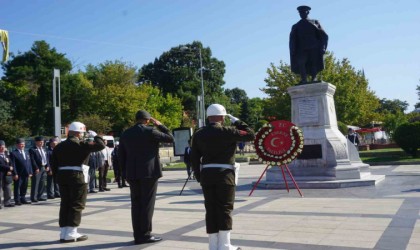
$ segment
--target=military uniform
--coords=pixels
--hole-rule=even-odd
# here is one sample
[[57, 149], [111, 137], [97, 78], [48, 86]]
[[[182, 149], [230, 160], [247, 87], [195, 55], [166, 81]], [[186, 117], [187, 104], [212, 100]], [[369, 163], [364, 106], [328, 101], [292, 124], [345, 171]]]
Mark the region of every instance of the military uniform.
[[53, 174], [58, 183], [61, 196], [61, 200], [59, 218], [59, 222], [60, 228], [67, 227], [79, 227], [81, 220], [81, 211], [85, 208], [87, 193], [87, 184], [84, 179], [84, 175], [81, 168], [82, 164], [87, 165], [90, 153], [102, 150], [105, 146], [103, 139], [97, 136], [93, 139], [95, 143], [92, 144], [81, 140], [74, 136], [69, 136], [66, 141], [59, 144], [54, 148], [51, 160], [51, 163]]
[[255, 135], [252, 129], [245, 123], [241, 121], [236, 121], [232, 127], [223, 126], [221, 123], [211, 123], [195, 132], [192, 141], [192, 146], [191, 161], [195, 177], [201, 184], [205, 200], [206, 216], [206, 230], [208, 234], [218, 233], [221, 230], [232, 230], [232, 218], [231, 214], [234, 205], [235, 191], [235, 173], [234, 169], [235, 159], [235, 153], [238, 141], [249, 141], [254, 139]]

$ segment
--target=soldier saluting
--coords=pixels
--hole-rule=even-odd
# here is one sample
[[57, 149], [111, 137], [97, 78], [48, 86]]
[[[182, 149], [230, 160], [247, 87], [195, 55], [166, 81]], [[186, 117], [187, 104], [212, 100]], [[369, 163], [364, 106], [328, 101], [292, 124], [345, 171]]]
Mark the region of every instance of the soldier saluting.
[[85, 124], [78, 122], [72, 122], [69, 127], [68, 137], [67, 140], [57, 145], [53, 150], [51, 163], [54, 177], [58, 184], [61, 195], [61, 199], [59, 216], [60, 236], [60, 242], [68, 242], [83, 241], [89, 238], [85, 235], [79, 234], [77, 229], [81, 221], [81, 211], [85, 208], [87, 193], [87, 183], [82, 165], [88, 165], [89, 153], [99, 151], [105, 148], [104, 140], [100, 136], [95, 136], [93, 142], [88, 142], [83, 140], [86, 129]]
[[[212, 104], [207, 108], [208, 125], [197, 130], [193, 136], [192, 143], [191, 161], [195, 176], [197, 180], [201, 184], [205, 200], [206, 216], [206, 230], [209, 235], [209, 250], [237, 250], [241, 248], [230, 245], [230, 230], [232, 230], [232, 218], [231, 213], [233, 209], [235, 196], [235, 167], [235, 153], [238, 141], [247, 141], [254, 140], [255, 134], [253, 130], [246, 124], [235, 117], [226, 113], [225, 108], [219, 104]], [[233, 126], [224, 126], [224, 121], [225, 116], [229, 117]]]

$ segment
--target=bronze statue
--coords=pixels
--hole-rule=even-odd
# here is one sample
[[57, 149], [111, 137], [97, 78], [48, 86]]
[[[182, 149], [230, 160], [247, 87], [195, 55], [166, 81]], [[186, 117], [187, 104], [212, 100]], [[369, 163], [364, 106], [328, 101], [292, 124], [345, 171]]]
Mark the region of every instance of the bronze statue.
[[311, 82], [319, 82], [316, 77], [318, 73], [324, 69], [323, 55], [324, 55], [327, 48], [328, 40], [328, 36], [321, 26], [318, 20], [314, 20], [308, 19], [309, 10], [312, 9], [308, 6], [299, 6], [297, 9], [301, 18], [301, 20], [292, 26], [289, 43], [290, 53], [291, 71], [301, 76], [301, 82], [298, 84], [307, 84], [307, 75], [311, 75]]

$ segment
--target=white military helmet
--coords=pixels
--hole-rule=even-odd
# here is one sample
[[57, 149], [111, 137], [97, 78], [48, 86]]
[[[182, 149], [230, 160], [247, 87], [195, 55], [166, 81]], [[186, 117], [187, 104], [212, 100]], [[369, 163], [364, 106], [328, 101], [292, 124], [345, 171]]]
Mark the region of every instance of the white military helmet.
[[77, 121], [73, 122], [69, 125], [69, 131], [82, 132], [86, 132], [86, 127], [83, 123], [79, 122], [75, 122]]
[[207, 109], [207, 113], [206, 111], [207, 117], [212, 116], [225, 116], [227, 115], [225, 107], [219, 104], [211, 104]]

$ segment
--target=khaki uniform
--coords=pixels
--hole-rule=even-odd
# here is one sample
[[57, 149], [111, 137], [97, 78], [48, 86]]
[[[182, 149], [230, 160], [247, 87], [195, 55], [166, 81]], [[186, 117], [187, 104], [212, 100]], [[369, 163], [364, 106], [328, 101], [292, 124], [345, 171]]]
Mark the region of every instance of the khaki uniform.
[[88, 165], [88, 162], [90, 153], [102, 150], [105, 146], [103, 139], [95, 136], [93, 145], [81, 140], [71, 135], [67, 140], [59, 144], [54, 148], [51, 159], [52, 160], [51, 165], [54, 177], [58, 184], [61, 195], [61, 200], [59, 218], [59, 223], [60, 227], [79, 227], [81, 220], [81, 211], [85, 208], [87, 192], [87, 184], [84, 179], [84, 173], [80, 170], [64, 170], [59, 168], [83, 166], [82, 164]]
[[254, 140], [255, 136], [254, 132], [248, 125], [241, 121], [236, 121], [233, 127], [222, 126], [220, 123], [211, 123], [204, 127], [197, 130], [193, 136], [192, 145], [191, 161], [195, 177], [201, 184], [205, 200], [206, 216], [206, 230], [208, 234], [216, 233], [222, 230], [232, 230], [232, 222], [231, 211], [233, 210], [235, 194], [235, 173], [233, 169], [213, 167], [208, 167], [201, 169], [200, 165], [214, 164], [235, 165], [235, 155], [238, 141], [249, 141]]

